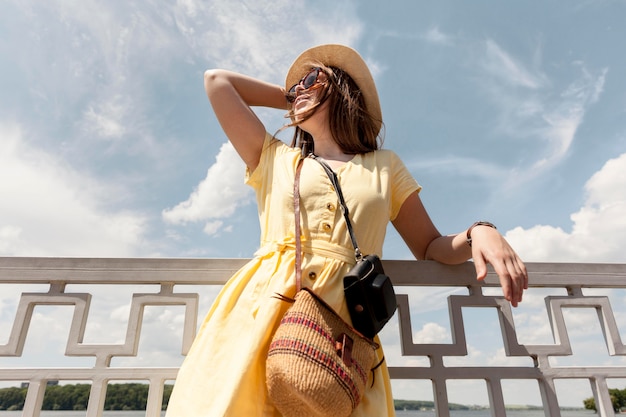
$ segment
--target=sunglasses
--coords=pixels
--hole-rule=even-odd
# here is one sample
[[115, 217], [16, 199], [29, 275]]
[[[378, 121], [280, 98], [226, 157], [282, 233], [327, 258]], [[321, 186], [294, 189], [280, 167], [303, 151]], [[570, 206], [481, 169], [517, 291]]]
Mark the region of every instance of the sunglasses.
[[326, 83], [317, 83], [317, 79], [319, 75], [323, 70], [318, 67], [312, 69], [297, 83], [292, 86], [288, 91], [287, 98], [289, 102], [293, 102], [296, 97], [296, 88], [300, 85], [302, 85], [303, 89], [306, 90], [313, 88], [318, 88], [324, 85]]

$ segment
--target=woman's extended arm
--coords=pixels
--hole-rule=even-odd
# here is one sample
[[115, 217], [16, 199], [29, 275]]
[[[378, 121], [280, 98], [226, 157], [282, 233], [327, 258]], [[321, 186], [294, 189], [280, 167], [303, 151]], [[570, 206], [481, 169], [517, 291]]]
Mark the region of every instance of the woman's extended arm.
[[474, 262], [477, 274], [477, 279], [484, 279], [487, 274], [487, 263], [491, 264], [499, 277], [504, 296], [515, 307], [522, 299], [523, 291], [528, 287], [528, 276], [524, 264], [508, 243], [496, 229], [486, 226], [477, 226], [471, 231], [472, 243], [471, 248], [466, 240], [467, 230], [456, 235], [442, 236], [434, 226], [419, 197], [417, 192], [413, 192], [403, 204], [397, 217], [393, 222], [394, 226], [405, 241], [412, 252], [417, 259], [430, 259], [447, 264], [458, 264], [472, 258]]
[[217, 69], [206, 71], [204, 75], [204, 87], [216, 115], [225, 133], [249, 169], [254, 170], [258, 164], [266, 131], [265, 127], [252, 110], [250, 106], [260, 106], [281, 109], [289, 109], [289, 104], [285, 96], [284, 88], [240, 74], [224, 70]]

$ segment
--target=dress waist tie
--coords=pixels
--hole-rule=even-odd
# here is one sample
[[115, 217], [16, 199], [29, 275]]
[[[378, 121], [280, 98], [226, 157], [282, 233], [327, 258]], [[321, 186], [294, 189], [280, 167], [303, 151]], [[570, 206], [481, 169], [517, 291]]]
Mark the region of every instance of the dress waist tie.
[[[307, 241], [302, 239], [302, 251], [307, 254], [313, 254], [342, 261], [349, 264], [355, 264], [356, 260], [354, 250], [346, 247], [320, 240]], [[281, 252], [289, 250], [295, 251], [295, 240], [292, 236], [281, 241], [263, 242], [262, 246], [254, 255], [263, 257], [273, 252]]]

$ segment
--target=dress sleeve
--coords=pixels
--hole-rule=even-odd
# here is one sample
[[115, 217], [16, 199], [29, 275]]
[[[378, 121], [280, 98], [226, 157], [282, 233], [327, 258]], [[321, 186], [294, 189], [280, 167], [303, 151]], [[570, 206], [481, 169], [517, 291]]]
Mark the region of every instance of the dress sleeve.
[[396, 218], [404, 201], [415, 191], [419, 192], [422, 188], [408, 170], [403, 162], [396, 153], [390, 151], [391, 179], [391, 196], [390, 219], [392, 222]]
[[246, 168], [245, 183], [255, 189], [262, 187], [263, 181], [267, 176], [263, 174], [272, 167], [277, 151], [277, 150], [282, 142], [266, 132], [261, 155], [259, 163], [253, 172], [248, 168]]

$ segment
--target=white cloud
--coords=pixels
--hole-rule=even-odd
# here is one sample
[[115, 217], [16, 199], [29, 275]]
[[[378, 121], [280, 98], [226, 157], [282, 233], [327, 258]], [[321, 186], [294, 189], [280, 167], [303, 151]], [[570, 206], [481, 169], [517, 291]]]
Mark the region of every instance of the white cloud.
[[[205, 179], [201, 181], [186, 201], [180, 203], [171, 209], [167, 209], [162, 212], [163, 219], [167, 222], [173, 224], [184, 224], [188, 222], [193, 222], [226, 218], [231, 216], [238, 207], [246, 205], [252, 202], [252, 191], [250, 187], [246, 186], [243, 180], [243, 174], [246, 167], [232, 145], [228, 142], [222, 146], [214, 164], [209, 168]], [[207, 234], [215, 234], [222, 225], [222, 222], [208, 221], [205, 230]]]
[[573, 66], [580, 69], [580, 76], [572, 81], [561, 91], [556, 90], [560, 80], [552, 80], [540, 69], [538, 62], [529, 68], [490, 38], [485, 44], [483, 53], [476, 63], [477, 68], [482, 68], [483, 86], [493, 101], [497, 110], [497, 130], [503, 135], [545, 144], [536, 154], [535, 161], [521, 171], [515, 170], [509, 181], [516, 184], [535, 178], [543, 172], [559, 163], [567, 156], [579, 128], [589, 107], [597, 101], [603, 90], [607, 72], [606, 68], [595, 72], [589, 71], [581, 62], [573, 62]]
[[222, 227], [224, 222], [220, 221], [213, 221], [211, 222], [207, 222], [204, 227], [203, 230], [207, 235], [213, 235], [217, 233]]
[[[40, 64], [32, 71], [48, 70], [52, 65], [56, 82], [63, 80], [60, 91], [82, 89], [102, 97], [105, 103], [120, 93], [135, 97], [132, 91], [144, 82], [147, 75], [157, 73], [165, 75], [176, 61], [205, 62], [269, 79], [274, 76], [282, 77], [291, 59], [305, 47], [319, 43], [334, 42], [353, 44], [362, 33], [363, 27], [353, 1], [339, 3], [328, 0], [318, 1], [312, 9], [308, 3], [279, 0], [271, 2], [233, 2], [229, 0], [180, 0], [176, 1], [156, 0], [147, 5], [124, 2], [108, 3], [95, 0], [73, 1], [51, 0], [42, 4], [32, 0], [14, 2], [24, 20], [34, 29], [29, 33], [43, 53]], [[294, 25], [298, 33], [294, 37]]]
[[42, 3], [30, 0], [14, 2], [18, 12], [14, 18], [22, 23], [7, 34], [18, 57], [12, 62], [23, 75], [23, 84], [19, 94], [30, 113], [22, 115], [31, 129], [38, 129], [44, 132], [40, 141], [51, 142], [59, 141], [50, 132], [60, 133], [67, 148], [78, 153], [94, 152], [92, 138], [122, 141], [135, 146], [120, 146], [116, 149], [126, 153], [138, 145], [147, 150], [154, 126], [146, 120], [153, 116], [154, 90], [150, 80], [169, 77], [172, 66], [181, 61], [187, 50], [167, 13], [158, 13], [159, 6], [142, 7], [130, 2], [111, 3], [88, 0], [78, 2], [53, 0]]
[[11, 225], [5, 226], [0, 226], [0, 253], [10, 253], [11, 248], [19, 241], [22, 230], [19, 226]]
[[484, 357], [485, 364], [490, 367], [505, 366], [532, 366], [532, 359], [528, 357], [521, 357], [507, 356], [506, 353], [505, 348], [499, 348]]
[[130, 100], [126, 97], [118, 95], [110, 98], [110, 101], [97, 103], [91, 105], [84, 111], [82, 124], [87, 133], [91, 132], [95, 133], [99, 137], [115, 139], [121, 138], [127, 131], [124, 118], [131, 110]]
[[560, 96], [560, 100], [554, 105], [543, 113], [542, 118], [546, 123], [545, 127], [538, 132], [552, 144], [551, 153], [545, 158], [538, 161], [533, 168], [539, 168], [543, 165], [560, 161], [567, 153], [573, 141], [579, 126], [583, 123], [584, 116], [589, 106], [596, 102], [604, 87], [607, 70], [602, 70], [596, 77], [583, 68], [581, 77], [570, 84]]
[[425, 170], [437, 172], [441, 175], [454, 175], [469, 178], [475, 177], [485, 181], [491, 181], [502, 178], [507, 174], [507, 170], [498, 165], [492, 164], [485, 160], [451, 155], [439, 157], [420, 158], [413, 161], [405, 161], [408, 168], [414, 171], [419, 172]]
[[24, 138], [21, 129], [16, 125], [0, 124], [0, 193], [3, 202], [0, 206], [0, 251], [3, 255], [34, 256], [135, 256], [142, 237], [145, 219], [137, 214], [123, 211], [113, 212], [103, 208], [112, 200], [112, 196], [123, 194], [123, 190], [96, 181], [67, 167], [67, 163], [29, 145]]
[[450, 339], [450, 330], [445, 328], [439, 324], [430, 322], [432, 323], [425, 323], [422, 329], [416, 332], [413, 337], [415, 343], [425, 344], [442, 343], [449, 343]]
[[[339, 3], [326, 0], [316, 3], [316, 7], [311, 8], [309, 4], [283, 0], [278, 0], [271, 2], [233, 2], [229, 0], [217, 0], [210, 2], [187, 0], [180, 0], [173, 9], [176, 26], [194, 51], [196, 56], [217, 66], [236, 70], [276, 82], [280, 82], [287, 66], [301, 50], [312, 45], [329, 42], [351, 44], [357, 40], [363, 30], [362, 25], [357, 18], [353, 2], [343, 2]], [[294, 24], [299, 26], [298, 36], [293, 36]], [[328, 13], [329, 8], [333, 8], [333, 13]]]
[[495, 41], [488, 39], [485, 45], [486, 58], [483, 64], [488, 73], [513, 86], [519, 86], [531, 89], [536, 89], [542, 87], [546, 82], [545, 76], [541, 74], [527, 69], [522, 63], [518, 61], [499, 46]]
[[588, 180], [585, 186], [586, 198], [584, 206], [577, 212], [571, 215], [572, 225], [571, 233], [548, 225], [538, 225], [526, 230], [520, 227], [507, 232], [506, 237], [522, 258], [528, 261], [571, 262], [626, 262], [626, 205], [626, 153], [610, 160]]
[[428, 42], [441, 45], [450, 45], [452, 42], [452, 37], [449, 35], [441, 31], [438, 26], [434, 26], [429, 29], [426, 33], [424, 37]]

